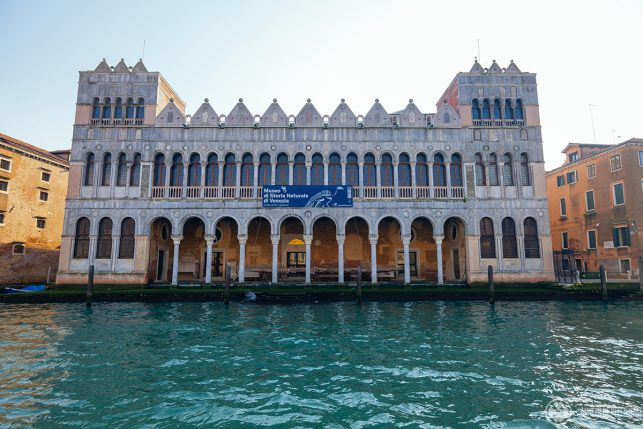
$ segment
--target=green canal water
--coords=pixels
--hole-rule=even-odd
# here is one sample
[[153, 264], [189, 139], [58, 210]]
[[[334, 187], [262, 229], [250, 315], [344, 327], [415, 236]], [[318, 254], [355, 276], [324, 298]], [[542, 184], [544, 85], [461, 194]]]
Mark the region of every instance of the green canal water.
[[393, 427], [458, 428], [643, 427], [643, 303], [539, 302], [502, 302], [493, 307], [481, 302], [432, 302], [428, 303], [367, 303], [361, 306], [350, 303], [281, 306], [204, 303], [147, 304], [143, 303], [96, 304], [90, 309], [74, 304], [0, 305], [0, 428], [149, 428], [238, 427], [338, 428]]

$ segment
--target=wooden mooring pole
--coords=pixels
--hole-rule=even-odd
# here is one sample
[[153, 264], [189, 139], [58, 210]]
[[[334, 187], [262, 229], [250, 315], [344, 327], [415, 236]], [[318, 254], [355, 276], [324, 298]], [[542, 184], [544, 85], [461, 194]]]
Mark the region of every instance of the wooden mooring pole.
[[600, 265], [599, 269], [600, 275], [601, 290], [602, 296], [602, 301], [605, 302], [608, 300], [608, 295], [607, 284], [606, 273], [604, 265]]
[[490, 299], [489, 302], [491, 303], [495, 303], [495, 292], [493, 276], [493, 268], [490, 264], [488, 267], [488, 282], [490, 295]]
[[362, 304], [362, 274], [361, 265], [358, 265], [356, 275], [356, 280], [357, 300], [357, 304]]
[[46, 282], [47, 286], [50, 282], [51, 276], [51, 268], [52, 268], [50, 264], [48, 267], [48, 269]]
[[643, 294], [643, 257], [639, 257], [638, 262], [638, 270], [640, 290], [639, 294]]
[[91, 306], [92, 302], [93, 294], [94, 272], [94, 265], [89, 265], [88, 278], [86, 296], [86, 306]]
[[225, 279], [224, 300], [224, 304], [228, 305], [230, 301], [230, 297], [231, 275], [231, 268], [229, 264], [226, 267], [225, 275]]

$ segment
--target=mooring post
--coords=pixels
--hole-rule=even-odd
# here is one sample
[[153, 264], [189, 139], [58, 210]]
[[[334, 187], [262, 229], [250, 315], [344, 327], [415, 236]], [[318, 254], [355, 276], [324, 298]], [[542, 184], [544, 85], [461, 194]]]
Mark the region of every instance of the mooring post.
[[357, 298], [357, 304], [362, 304], [362, 274], [361, 265], [358, 265], [356, 274], [356, 278]]
[[643, 256], [638, 258], [638, 273], [639, 277], [640, 291], [639, 293], [643, 294]]
[[231, 268], [229, 264], [227, 264], [225, 274], [225, 279], [224, 300], [224, 304], [229, 304], [230, 299], [230, 295], [231, 273]]
[[87, 306], [91, 306], [93, 295], [94, 272], [94, 266], [93, 264], [89, 266], [88, 277], [86, 296], [86, 304]]
[[489, 302], [491, 303], [495, 303], [495, 293], [493, 275], [493, 268], [490, 264], [488, 267], [488, 282], [490, 295], [490, 299]]
[[607, 283], [605, 267], [601, 264], [599, 268], [600, 276], [601, 287], [602, 297], [602, 301], [607, 301], [608, 299]]
[[48, 268], [46, 283], [48, 285], [50, 283], [51, 273], [51, 265], [49, 265]]

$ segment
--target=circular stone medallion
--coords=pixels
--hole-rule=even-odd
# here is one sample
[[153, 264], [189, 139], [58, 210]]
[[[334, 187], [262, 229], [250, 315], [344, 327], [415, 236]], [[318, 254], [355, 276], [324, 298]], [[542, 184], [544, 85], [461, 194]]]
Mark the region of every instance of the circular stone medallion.
[[133, 149], [133, 145], [129, 144], [127, 147], [128, 152], [129, 151], [132, 151]]
[[489, 147], [488, 145], [484, 145], [483, 148], [484, 151], [489, 151]]
[[145, 150], [148, 151], [152, 148], [151, 147], [149, 144], [146, 144], [144, 147]]

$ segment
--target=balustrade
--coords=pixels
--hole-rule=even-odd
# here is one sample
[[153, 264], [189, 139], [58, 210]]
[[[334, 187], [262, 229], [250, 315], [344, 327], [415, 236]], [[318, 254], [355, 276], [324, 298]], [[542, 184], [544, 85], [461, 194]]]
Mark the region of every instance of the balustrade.
[[239, 191], [240, 195], [240, 199], [253, 199], [254, 197], [253, 193], [254, 187], [252, 186], [241, 186]]
[[416, 187], [416, 197], [419, 199], [429, 199], [430, 197], [430, 187], [426, 186], [420, 186]]
[[433, 187], [433, 198], [438, 199], [447, 199], [448, 197], [448, 187], [444, 186], [437, 186]]
[[408, 186], [400, 186], [399, 189], [399, 198], [402, 199], [411, 199], [413, 198], [412, 187]]
[[236, 187], [234, 186], [224, 186], [220, 189], [222, 189], [222, 198], [227, 199], [232, 199], [236, 198]]
[[171, 199], [178, 199], [182, 198], [182, 192], [183, 188], [180, 186], [171, 186], [169, 187], [168, 188], [168, 198]]
[[203, 197], [206, 199], [215, 199], [219, 198], [219, 187], [217, 186], [207, 186], [203, 187]]
[[186, 188], [186, 198], [191, 199], [196, 199], [201, 198], [201, 194], [200, 192], [202, 188], [198, 186], [191, 186]]
[[395, 187], [391, 186], [384, 186], [380, 188], [381, 190], [381, 198], [384, 199], [390, 199], [394, 198], [395, 194]]
[[379, 189], [375, 186], [364, 186], [364, 199], [377, 199], [377, 189]]

